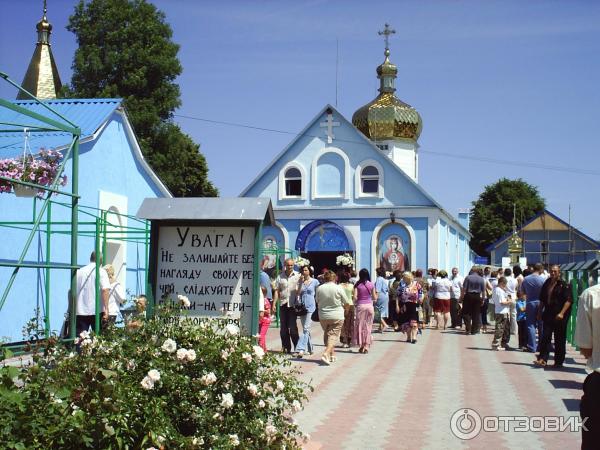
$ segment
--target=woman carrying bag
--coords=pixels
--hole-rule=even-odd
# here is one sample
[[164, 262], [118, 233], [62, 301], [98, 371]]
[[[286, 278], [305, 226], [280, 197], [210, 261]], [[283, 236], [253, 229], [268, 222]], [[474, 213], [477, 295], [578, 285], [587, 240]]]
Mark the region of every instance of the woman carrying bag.
[[305, 353], [313, 354], [313, 349], [310, 332], [312, 322], [312, 314], [316, 309], [315, 296], [317, 287], [319, 286], [318, 280], [312, 278], [312, 272], [309, 266], [303, 266], [301, 269], [301, 276], [298, 282], [297, 297], [294, 306], [295, 311], [301, 322], [303, 331], [297, 343], [295, 356], [302, 358]]
[[321, 359], [326, 365], [330, 365], [335, 359], [334, 348], [339, 339], [340, 334], [344, 320], [344, 306], [350, 303], [345, 294], [343, 288], [335, 283], [337, 277], [334, 272], [328, 271], [324, 276], [324, 282], [317, 290], [316, 298], [318, 306], [318, 313], [321, 326], [324, 332], [324, 343], [326, 347]]

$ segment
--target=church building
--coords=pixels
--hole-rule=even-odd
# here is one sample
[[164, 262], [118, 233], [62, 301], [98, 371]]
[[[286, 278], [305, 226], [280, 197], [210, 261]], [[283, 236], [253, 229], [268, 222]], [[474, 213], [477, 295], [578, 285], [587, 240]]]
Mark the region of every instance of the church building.
[[318, 273], [324, 268], [336, 269], [336, 257], [348, 253], [354, 258], [356, 269], [367, 268], [373, 274], [377, 267], [384, 267], [386, 271], [426, 269], [432, 267], [448, 270], [455, 266], [465, 274], [472, 264], [473, 255], [469, 248], [468, 213], [460, 213], [458, 219], [444, 209], [419, 184], [419, 148], [418, 139], [422, 129], [422, 120], [416, 109], [401, 101], [395, 94], [396, 66], [390, 60], [388, 38], [394, 31], [387, 25], [383, 32], [386, 42], [384, 62], [376, 69], [380, 81], [379, 96], [356, 111], [350, 121], [331, 105], [325, 105], [294, 140], [276, 156], [240, 195], [246, 197], [269, 197], [273, 201], [276, 225], [263, 228], [264, 245], [295, 250], [308, 260]]

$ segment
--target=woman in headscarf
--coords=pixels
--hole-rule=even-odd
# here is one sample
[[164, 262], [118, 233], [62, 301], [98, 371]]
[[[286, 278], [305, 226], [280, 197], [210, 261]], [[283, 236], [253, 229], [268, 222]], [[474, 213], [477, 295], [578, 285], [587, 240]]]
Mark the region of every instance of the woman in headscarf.
[[403, 281], [398, 289], [397, 302], [396, 308], [398, 313], [401, 314], [401, 330], [407, 334], [407, 342], [414, 344], [417, 342], [416, 337], [418, 329], [418, 305], [422, 302], [423, 292], [421, 286], [418, 282], [414, 280], [412, 273], [407, 271], [403, 275]]

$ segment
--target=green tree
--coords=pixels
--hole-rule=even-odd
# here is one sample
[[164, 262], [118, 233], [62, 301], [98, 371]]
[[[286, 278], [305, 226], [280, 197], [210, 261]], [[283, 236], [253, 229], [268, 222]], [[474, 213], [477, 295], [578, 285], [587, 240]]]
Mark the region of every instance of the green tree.
[[123, 97], [125, 107], [145, 156], [154, 170], [175, 196], [215, 196], [218, 192], [207, 179], [208, 170], [205, 159], [199, 152], [199, 146], [177, 126], [172, 123], [173, 112], [181, 104], [179, 87], [174, 80], [181, 74], [182, 68], [177, 56], [179, 46], [172, 41], [172, 30], [161, 11], [144, 0], [80, 0], [66, 28], [75, 34], [79, 46], [75, 53], [73, 64], [73, 77], [64, 94], [70, 97], [91, 98]]
[[471, 211], [470, 230], [472, 237], [470, 243], [471, 249], [481, 256], [490, 256], [485, 248], [512, 229], [513, 213], [513, 205], [516, 205], [516, 214], [517, 224], [527, 220], [539, 213], [545, 208], [545, 201], [540, 195], [537, 188], [520, 179], [512, 180], [503, 178], [493, 184], [486, 186], [476, 201], [472, 203], [473, 207]]

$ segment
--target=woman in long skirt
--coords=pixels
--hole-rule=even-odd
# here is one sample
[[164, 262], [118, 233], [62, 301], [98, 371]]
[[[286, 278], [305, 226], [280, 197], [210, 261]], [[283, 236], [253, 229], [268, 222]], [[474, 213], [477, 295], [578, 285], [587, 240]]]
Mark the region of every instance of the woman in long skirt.
[[377, 299], [377, 292], [373, 284], [370, 280], [370, 275], [367, 269], [361, 269], [359, 273], [359, 279], [354, 286], [355, 319], [353, 341], [353, 345], [359, 346], [359, 353], [367, 353], [372, 343], [372, 328], [374, 316], [374, 311], [373, 304]]
[[[352, 304], [345, 307], [344, 312], [344, 322], [342, 328], [340, 339], [343, 345], [343, 348], [349, 348], [351, 344], [354, 330], [354, 320], [355, 308], [353, 304]], [[345, 271], [338, 272], [338, 278], [340, 285], [344, 291], [349, 302], [352, 303], [354, 286], [349, 282], [350, 274]]]

